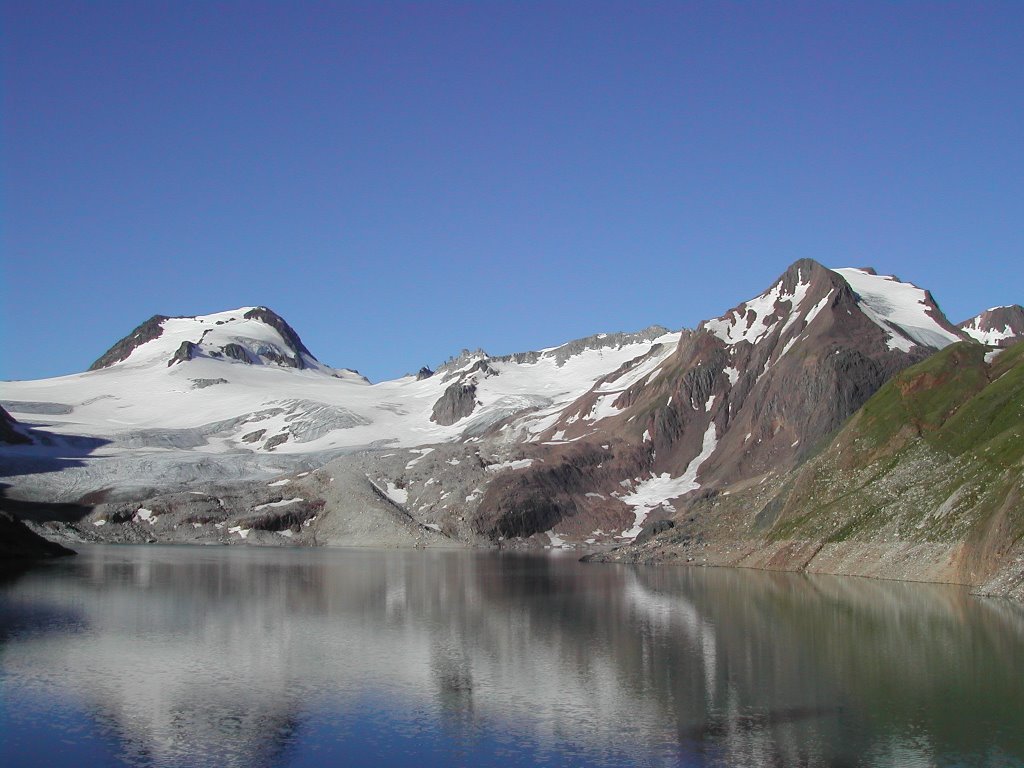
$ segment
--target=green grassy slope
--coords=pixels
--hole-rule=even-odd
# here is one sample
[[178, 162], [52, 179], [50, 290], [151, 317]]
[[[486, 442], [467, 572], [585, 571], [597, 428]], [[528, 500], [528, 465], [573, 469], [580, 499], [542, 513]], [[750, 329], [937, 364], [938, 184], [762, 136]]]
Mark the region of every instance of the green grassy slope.
[[953, 345], [894, 377], [852, 417], [821, 454], [803, 466], [772, 506], [771, 520], [766, 520], [769, 539], [804, 539], [825, 542], [932, 542], [964, 545], [959, 566], [965, 581], [976, 583], [1004, 564], [1010, 550], [1021, 544], [1024, 534], [1024, 344], [1017, 344], [986, 362], [986, 347], [966, 342]]

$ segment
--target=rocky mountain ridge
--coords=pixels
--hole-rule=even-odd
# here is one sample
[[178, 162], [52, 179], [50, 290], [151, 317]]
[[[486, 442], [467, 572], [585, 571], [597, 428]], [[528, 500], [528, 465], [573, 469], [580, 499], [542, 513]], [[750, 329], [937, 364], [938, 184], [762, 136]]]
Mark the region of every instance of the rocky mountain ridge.
[[[896, 375], [958, 342], [985, 353], [969, 331], [1004, 322], [1000, 316], [952, 326], [927, 291], [867, 269], [830, 270], [809, 259], [792, 264], [765, 292], [690, 330], [672, 333], [656, 326], [634, 334], [600, 334], [542, 350], [498, 357], [467, 351], [433, 370], [373, 385], [352, 372], [329, 369], [314, 358], [284, 321], [261, 307], [196, 318], [154, 318], [113, 347], [90, 373], [48, 382], [6, 383], [2, 399], [16, 415], [53, 434], [57, 449], [84, 439], [101, 441], [72, 461], [24, 448], [5, 452], [12, 494], [28, 499], [84, 503], [90, 511], [83, 518], [36, 523], [39, 530], [73, 539], [117, 541], [155, 540], [287, 545], [389, 542], [401, 545], [608, 546], [646, 540], [650, 548], [683, 531], [692, 541], [750, 539], [736, 514], [721, 514], [734, 500], [756, 510], [775, 502], [785, 485], [825, 448], [837, 430]], [[359, 520], [369, 509], [377, 522], [368, 527]]]
[[[632, 525], [623, 525], [635, 537], [649, 515], [662, 516], [677, 512], [675, 500], [706, 488], [724, 488], [792, 470], [895, 373], [964, 337], [946, 320], [927, 291], [861, 270], [831, 271], [808, 259], [793, 264], [766, 292], [685, 335], [670, 355], [652, 362], [643, 361], [607, 376], [575, 403], [541, 437], [546, 440], [557, 438], [575, 443], [574, 448], [492, 489], [490, 531], [511, 530], [502, 517], [518, 520], [511, 528], [526, 536], [556, 525], [582, 536], [591, 518], [632, 517]], [[552, 491], [550, 477], [563, 472], [574, 479], [564, 494]], [[526, 508], [541, 509], [536, 527], [523, 520]], [[911, 295], [912, 303], [892, 301], [893, 292]]]
[[972, 338], [983, 344], [1001, 347], [1009, 346], [1024, 337], [1024, 308], [1016, 304], [991, 308], [982, 313], [959, 324], [959, 328]]
[[[765, 487], [738, 488], [732, 495], [703, 499], [690, 510], [693, 516], [647, 542], [609, 555], [610, 559], [665, 562], [677, 561], [963, 583], [979, 587], [984, 593], [1024, 598], [1024, 343], [993, 351], [974, 343], [959, 342], [891, 378], [809, 461]], [[693, 521], [713, 516], [715, 525], [695, 525]]]

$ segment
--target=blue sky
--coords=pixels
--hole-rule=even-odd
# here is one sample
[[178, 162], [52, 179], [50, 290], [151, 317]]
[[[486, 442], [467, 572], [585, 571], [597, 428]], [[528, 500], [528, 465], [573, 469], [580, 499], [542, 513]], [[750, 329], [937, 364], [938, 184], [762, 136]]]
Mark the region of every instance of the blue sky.
[[546, 3], [58, 2], [2, 0], [0, 22], [2, 68], [0, 378], [36, 378], [81, 371], [115, 341], [152, 314], [195, 314], [264, 303], [283, 315], [324, 363], [356, 368], [376, 381], [438, 363], [465, 346], [503, 353], [548, 346], [591, 333], [662, 325], [688, 328], [761, 291], [794, 260], [808, 256], [830, 266], [870, 266], [929, 288], [954, 323], [994, 304], [1024, 303], [1024, 3]]

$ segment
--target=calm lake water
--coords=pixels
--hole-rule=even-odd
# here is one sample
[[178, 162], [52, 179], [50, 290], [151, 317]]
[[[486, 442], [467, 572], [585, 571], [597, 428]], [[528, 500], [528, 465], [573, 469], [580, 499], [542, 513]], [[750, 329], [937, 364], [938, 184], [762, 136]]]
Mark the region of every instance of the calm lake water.
[[1024, 609], [1011, 602], [974, 599], [958, 588], [720, 569], [583, 565], [569, 557], [351, 550], [149, 547], [85, 547], [79, 557], [1, 578], [0, 587], [0, 766], [154, 765], [159, 766], [483, 765], [736, 766], [1024, 766]]

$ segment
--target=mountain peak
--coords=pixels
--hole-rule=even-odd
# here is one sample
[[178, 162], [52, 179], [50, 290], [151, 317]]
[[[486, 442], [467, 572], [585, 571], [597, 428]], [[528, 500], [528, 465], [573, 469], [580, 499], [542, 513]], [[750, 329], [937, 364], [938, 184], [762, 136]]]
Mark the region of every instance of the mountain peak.
[[899, 349], [909, 353], [914, 346], [940, 349], [964, 338], [963, 334], [949, 322], [929, 292], [911, 283], [901, 281], [894, 276], [879, 276], [873, 269], [851, 268], [840, 268], [833, 270], [847, 282], [858, 298], [860, 308], [874, 324], [886, 331], [888, 335], [887, 345], [891, 349]]
[[760, 295], [742, 303], [720, 317], [704, 321], [698, 326], [698, 330], [705, 330], [720, 338], [728, 347], [744, 341], [754, 344], [772, 335], [773, 330], [779, 327], [785, 330], [801, 317], [808, 323], [812, 320], [832, 290], [843, 285], [835, 273], [811, 259], [802, 259], [795, 262]]
[[1015, 304], [990, 308], [976, 316], [960, 323], [958, 327], [964, 331], [970, 337], [984, 344], [995, 346], [1006, 347], [1024, 338], [1024, 307]]
[[201, 357], [232, 360], [251, 365], [273, 365], [298, 369], [322, 367], [290, 325], [279, 315], [265, 306], [255, 306], [198, 316], [176, 316], [154, 315], [115, 344], [89, 367], [94, 371], [125, 363], [150, 363], [162, 361], [169, 366]]

